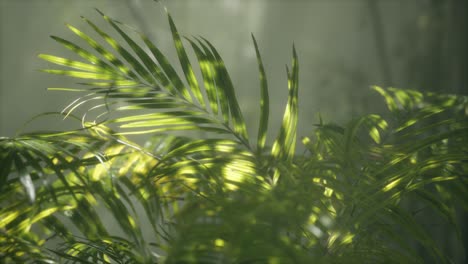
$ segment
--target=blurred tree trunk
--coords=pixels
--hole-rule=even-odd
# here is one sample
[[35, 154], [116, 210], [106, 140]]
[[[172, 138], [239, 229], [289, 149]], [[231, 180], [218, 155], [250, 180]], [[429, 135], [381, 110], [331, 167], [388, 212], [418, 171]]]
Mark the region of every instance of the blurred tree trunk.
[[424, 30], [426, 36], [420, 40], [425, 48], [419, 59], [419, 72], [415, 86], [421, 89], [439, 92], [443, 92], [464, 94], [468, 94], [468, 89], [467, 85], [468, 75], [467, 67], [468, 57], [467, 26], [468, 6], [467, 1], [453, 0], [431, 0], [426, 17], [422, 23], [426, 24]]
[[453, 87], [457, 93], [468, 95], [468, 20], [468, 1], [450, 0], [449, 5], [450, 10], [448, 15], [449, 19], [449, 23], [447, 27], [447, 30], [449, 34], [448, 39], [450, 45], [448, 48], [451, 52], [448, 58], [449, 64], [453, 66], [449, 70], [448, 83]]

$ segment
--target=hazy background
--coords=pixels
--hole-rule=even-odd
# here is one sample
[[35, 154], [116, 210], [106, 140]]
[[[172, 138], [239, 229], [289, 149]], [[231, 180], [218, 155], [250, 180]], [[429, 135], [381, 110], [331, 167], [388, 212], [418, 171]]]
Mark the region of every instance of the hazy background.
[[[255, 133], [258, 122], [259, 92], [257, 64], [250, 34], [256, 36], [265, 65], [270, 87], [272, 128], [279, 128], [287, 94], [285, 64], [290, 64], [293, 42], [297, 49], [300, 62], [300, 109], [299, 136], [310, 135], [319, 111], [325, 121], [344, 123], [357, 114], [383, 112], [383, 100], [369, 89], [370, 85], [390, 86], [439, 92], [468, 94], [468, 21], [468, 1], [461, 0], [166, 0], [161, 4], [147, 0], [0, 0], [0, 136], [14, 136], [16, 130], [32, 117], [42, 112], [59, 111], [74, 99], [78, 94], [45, 91], [47, 87], [77, 87], [72, 79], [40, 73], [37, 69], [55, 67], [37, 58], [39, 52], [68, 57], [74, 55], [48, 37], [55, 34], [71, 41], [79, 41], [63, 24], [69, 23], [87, 32], [92, 32], [80, 18], [80, 14], [91, 19], [107, 31], [113, 32], [93, 8], [98, 8], [108, 15], [143, 31], [175, 62], [177, 62], [164, 8], [164, 4], [171, 13], [182, 35], [202, 35], [216, 46], [227, 64], [251, 133]], [[26, 130], [67, 127], [59, 118], [45, 118], [32, 123]], [[458, 241], [439, 228], [441, 243], [446, 245], [448, 253], [460, 247], [451, 247]]]
[[[279, 127], [287, 93], [285, 64], [290, 64], [292, 43], [296, 45], [300, 61], [300, 136], [310, 134], [319, 111], [326, 120], [342, 123], [363, 112], [381, 112], [384, 102], [369, 89], [370, 85], [388, 86], [455, 93], [467, 93], [467, 1], [459, 0], [214, 0], [166, 0], [159, 4], [149, 0], [0, 0], [0, 136], [10, 136], [30, 118], [41, 112], [58, 111], [71, 102], [75, 94], [45, 91], [47, 87], [76, 87], [72, 80], [39, 72], [38, 69], [52, 67], [52, 65], [37, 58], [38, 53], [71, 56], [69, 51], [48, 37], [54, 34], [73, 41], [79, 40], [63, 24], [69, 23], [85, 31], [89, 29], [80, 18], [80, 14], [91, 19], [108, 31], [113, 32], [92, 8], [98, 8], [108, 15], [142, 30], [173, 59], [175, 54], [163, 5], [171, 12], [181, 34], [204, 36], [218, 48], [230, 71], [251, 132], [256, 131], [259, 93], [257, 66], [250, 33], [256, 36], [264, 61], [271, 90], [272, 126]], [[54, 127], [58, 119], [48, 118], [30, 124], [27, 130]]]

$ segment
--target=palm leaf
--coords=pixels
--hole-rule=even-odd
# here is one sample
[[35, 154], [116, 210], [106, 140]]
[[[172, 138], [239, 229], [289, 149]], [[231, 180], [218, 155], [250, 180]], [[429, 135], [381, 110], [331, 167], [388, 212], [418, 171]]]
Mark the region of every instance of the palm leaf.
[[[67, 26], [109, 62], [102, 62], [98, 57], [67, 41], [54, 37], [67, 47], [91, 62], [91, 64], [68, 60], [41, 53], [40, 57], [58, 65], [79, 68], [84, 71], [56, 70], [43, 70], [50, 73], [65, 75], [78, 78], [93, 79], [98, 81], [84, 84], [95, 86], [93, 94], [100, 93], [105, 94], [106, 103], [95, 106], [95, 110], [102, 109], [111, 110], [118, 104], [108, 100], [109, 97], [133, 104], [129, 107], [117, 107], [119, 111], [153, 108], [163, 111], [174, 107], [179, 108], [191, 108], [208, 117], [205, 107], [209, 103], [212, 112], [217, 115], [218, 109], [222, 110], [223, 121], [207, 117], [207, 126], [199, 126], [200, 119], [194, 119], [190, 120], [181, 115], [180, 111], [172, 111], [172, 118], [184, 118], [183, 122], [173, 123], [164, 123], [159, 120], [161, 128], [151, 128], [155, 123], [149, 120], [138, 123], [123, 124], [121, 128], [132, 128], [127, 134], [135, 134], [161, 132], [171, 130], [201, 129], [215, 132], [230, 133], [241, 142], [244, 146], [249, 147], [244, 120], [235, 96], [233, 86], [223, 61], [213, 46], [207, 41], [199, 42], [199, 46], [191, 40], [191, 44], [198, 57], [204, 80], [206, 90], [203, 92], [196, 78], [181, 39], [170, 15], [168, 15], [170, 26], [179, 60], [190, 88], [190, 92], [195, 96], [197, 103], [192, 101], [192, 97], [181, 81], [174, 69], [167, 61], [166, 57], [146, 37], [142, 36], [143, 40], [160, 64], [161, 69], [155, 61], [110, 18], [98, 11], [104, 18], [123, 38], [135, 53], [136, 57], [123, 47], [113, 38], [87, 19], [83, 18], [128, 64], [127, 66], [111, 52], [107, 50], [95, 40], [71, 25]], [[90, 100], [98, 100], [102, 97], [90, 95], [80, 98], [67, 108], [72, 111]], [[140, 99], [141, 103], [135, 104], [134, 96], [139, 88], [145, 96]], [[156, 93], [158, 84], [163, 85], [165, 90], [161, 93]], [[106, 120], [104, 124], [124, 121], [122, 118], [117, 120]], [[166, 93], [164, 102], [160, 102], [158, 96]], [[104, 116], [106, 112], [96, 113], [96, 116]], [[146, 90], [148, 86], [153, 87], [154, 91]], [[93, 63], [100, 63], [92, 67], [86, 67]], [[206, 103], [204, 93], [207, 97], [208, 103]], [[113, 65], [117, 70], [107, 65]], [[232, 120], [232, 128], [229, 126]], [[136, 58], [137, 56], [143, 63]]]
[[[275, 141], [272, 148], [272, 156], [278, 160], [285, 160], [289, 162], [291, 161], [295, 153], [296, 142], [298, 107], [298, 74], [299, 68], [297, 55], [294, 45], [293, 47], [293, 54], [292, 69], [291, 74], [286, 66], [286, 70], [288, 78], [288, 88], [289, 92], [287, 105], [284, 113], [283, 120], [278, 136]], [[273, 177], [273, 182], [276, 183], [279, 178], [279, 171], [275, 170]]]
[[200, 104], [202, 108], [205, 108], [204, 100], [194, 72], [192, 68], [191, 64], [184, 47], [182, 41], [170, 14], [168, 12], [168, 19], [174, 42], [174, 43], [180, 63], [186, 79], [190, 86], [192, 92]]
[[296, 139], [297, 123], [298, 101], [298, 71], [299, 69], [297, 55], [294, 47], [293, 50], [293, 63], [292, 72], [290, 73], [287, 67], [288, 85], [289, 93], [287, 106], [283, 118], [283, 122], [278, 136], [276, 140], [273, 145], [272, 154], [275, 158], [291, 160], [294, 155], [295, 151]]
[[252, 37], [255, 48], [259, 70], [260, 76], [261, 95], [260, 108], [260, 123], [258, 133], [257, 146], [257, 150], [258, 154], [262, 153], [265, 146], [266, 138], [266, 134], [268, 129], [269, 111], [269, 102], [268, 85], [266, 75], [261, 57], [257, 43], [255, 38], [252, 33]]

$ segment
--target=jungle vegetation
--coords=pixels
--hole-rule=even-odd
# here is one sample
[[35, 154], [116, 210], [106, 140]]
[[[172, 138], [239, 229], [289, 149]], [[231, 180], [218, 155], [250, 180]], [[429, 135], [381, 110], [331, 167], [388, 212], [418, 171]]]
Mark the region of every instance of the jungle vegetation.
[[[372, 92], [380, 94], [389, 111], [359, 116], [342, 125], [326, 120], [298, 120], [299, 59], [293, 45], [291, 65], [286, 67], [287, 102], [279, 131], [269, 129], [270, 112], [268, 82], [260, 52], [261, 47], [252, 36], [258, 67], [260, 101], [258, 105], [259, 120], [256, 135], [249, 135], [231, 78], [222, 58], [212, 43], [202, 37], [181, 37], [169, 13], [168, 20], [178, 61], [170, 61], [158, 45], [137, 30], [99, 12], [113, 32], [108, 32], [96, 23], [84, 18], [92, 34], [67, 24], [78, 39], [73, 41], [52, 35], [53, 40], [73, 53], [67, 58], [45, 54], [38, 55], [53, 66], [43, 72], [79, 79], [79, 86], [68, 88], [49, 88], [76, 94], [76, 99], [61, 112], [38, 115], [76, 120], [77, 128], [61, 131], [41, 131], [0, 138], [0, 258], [2, 263], [394, 263], [454, 263], [453, 251], [435, 237], [435, 232], [441, 231], [454, 240], [463, 253], [467, 238], [463, 216], [468, 208], [468, 100], [466, 96], [430, 93], [404, 89], [372, 87]], [[297, 122], [311, 122], [316, 128], [308, 135], [297, 135]]]

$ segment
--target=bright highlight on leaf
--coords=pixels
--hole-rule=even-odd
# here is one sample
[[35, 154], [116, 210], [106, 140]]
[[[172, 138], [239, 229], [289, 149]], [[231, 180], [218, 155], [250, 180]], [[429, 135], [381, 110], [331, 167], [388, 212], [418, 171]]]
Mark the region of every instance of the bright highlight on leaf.
[[215, 242], [215, 246], [220, 247], [224, 247], [225, 241], [221, 239], [216, 239]]

